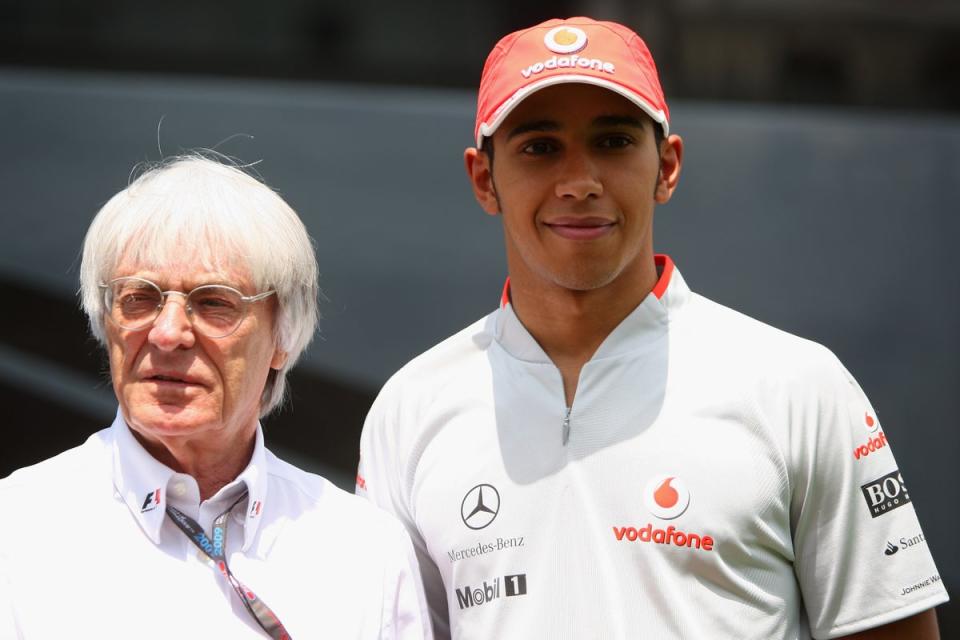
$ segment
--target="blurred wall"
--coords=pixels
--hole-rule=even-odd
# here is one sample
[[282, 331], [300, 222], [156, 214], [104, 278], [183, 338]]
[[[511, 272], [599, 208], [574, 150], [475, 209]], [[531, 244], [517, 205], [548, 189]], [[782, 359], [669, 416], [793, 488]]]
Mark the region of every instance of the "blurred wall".
[[960, 3], [938, 0], [551, 0], [519, 0], [466, 3], [420, 0], [414, 5], [386, 0], [275, 0], [268, 5], [254, 0], [170, 0], [164, 3], [120, 2], [112, 0], [0, 0], [0, 64], [82, 69], [123, 70], [470, 88], [478, 81], [486, 53], [501, 35], [549, 18], [585, 15], [627, 23], [645, 37], [657, 61], [669, 97], [960, 110]]

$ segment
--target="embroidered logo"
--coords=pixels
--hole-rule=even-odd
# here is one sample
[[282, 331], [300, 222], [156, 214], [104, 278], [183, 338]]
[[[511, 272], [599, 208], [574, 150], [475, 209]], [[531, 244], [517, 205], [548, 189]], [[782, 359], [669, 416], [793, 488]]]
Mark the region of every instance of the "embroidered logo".
[[560, 54], [568, 54], [577, 52], [583, 49], [587, 43], [587, 36], [585, 32], [577, 27], [567, 26], [562, 26], [551, 29], [544, 37], [544, 44], [550, 51]]
[[161, 504], [161, 492], [159, 488], [148, 493], [143, 501], [141, 509], [141, 513], [151, 511]]

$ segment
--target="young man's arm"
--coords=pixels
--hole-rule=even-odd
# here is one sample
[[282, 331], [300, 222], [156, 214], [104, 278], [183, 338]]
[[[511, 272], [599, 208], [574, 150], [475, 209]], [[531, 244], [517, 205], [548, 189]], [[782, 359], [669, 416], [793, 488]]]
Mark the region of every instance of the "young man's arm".
[[14, 588], [9, 577], [9, 570], [7, 566], [2, 552], [0, 552], [0, 638], [12, 640], [23, 637], [18, 629], [13, 597], [14, 593]]
[[872, 629], [851, 635], [843, 636], [840, 640], [901, 640], [907, 638], [914, 640], [939, 640], [940, 638], [935, 609], [932, 608], [918, 614]]
[[799, 356], [788, 381], [771, 385], [772, 398], [766, 398], [765, 413], [789, 425], [784, 450], [791, 470], [792, 528], [795, 556], [794, 565], [812, 633], [816, 638], [938, 638], [935, 615], [930, 608], [949, 599], [928, 547], [906, 484], [892, 452], [892, 447], [876, 413], [856, 381], [830, 352], [821, 348]]
[[401, 408], [395, 383], [388, 382], [375, 401], [365, 421], [360, 443], [360, 460], [357, 477], [356, 494], [366, 498], [398, 519], [406, 528], [413, 546], [429, 610], [433, 636], [438, 640], [450, 638], [446, 593], [439, 570], [430, 557], [424, 540], [412, 515], [409, 502], [406, 465], [409, 455], [405, 430], [416, 424], [416, 418], [398, 419]]

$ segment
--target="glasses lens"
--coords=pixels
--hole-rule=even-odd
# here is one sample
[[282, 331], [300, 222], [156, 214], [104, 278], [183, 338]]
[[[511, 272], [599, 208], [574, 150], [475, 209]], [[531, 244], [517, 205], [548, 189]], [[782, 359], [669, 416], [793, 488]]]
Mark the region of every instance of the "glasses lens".
[[110, 298], [107, 302], [113, 319], [120, 327], [128, 329], [137, 329], [152, 323], [162, 305], [162, 293], [152, 282], [135, 278], [122, 278], [112, 282], [108, 290]]
[[244, 301], [241, 293], [229, 287], [217, 285], [209, 285], [196, 288], [188, 295], [187, 302], [192, 312], [194, 327], [202, 333], [210, 337], [222, 337], [232, 333], [243, 319]]

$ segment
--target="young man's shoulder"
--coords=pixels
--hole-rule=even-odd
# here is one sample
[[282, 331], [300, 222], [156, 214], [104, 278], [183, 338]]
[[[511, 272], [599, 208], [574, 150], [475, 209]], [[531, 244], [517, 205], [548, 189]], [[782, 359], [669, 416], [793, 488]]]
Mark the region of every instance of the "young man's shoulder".
[[689, 311], [677, 324], [681, 338], [671, 343], [671, 348], [676, 348], [680, 354], [698, 361], [707, 366], [714, 366], [746, 378], [756, 377], [766, 382], [809, 383], [844, 369], [837, 357], [829, 348], [815, 341], [798, 336], [699, 295], [693, 294]]
[[829, 405], [844, 401], [868, 409], [868, 400], [854, 377], [835, 353], [827, 346], [809, 338], [802, 337], [695, 294], [690, 305], [698, 311], [690, 315], [688, 324], [679, 332], [682, 336], [671, 343], [672, 356], [686, 364], [686, 371], [695, 366], [715, 382], [719, 392], [734, 392], [737, 397], [753, 396], [763, 404], [805, 401], [813, 403], [809, 406], [823, 413]]

